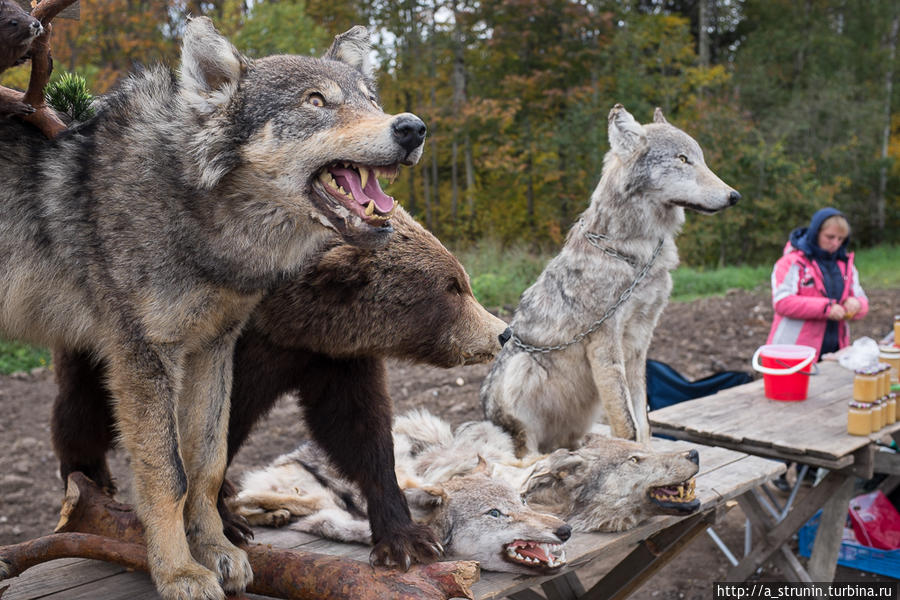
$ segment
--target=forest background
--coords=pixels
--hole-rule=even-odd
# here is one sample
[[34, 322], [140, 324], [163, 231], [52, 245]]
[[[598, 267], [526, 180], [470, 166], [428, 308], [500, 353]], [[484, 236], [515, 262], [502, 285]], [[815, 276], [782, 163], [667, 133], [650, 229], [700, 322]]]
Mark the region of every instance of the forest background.
[[[900, 89], [895, 85], [900, 4], [892, 0], [630, 0], [593, 2], [582, 0], [413, 0], [362, 2], [351, 0], [217, 0], [210, 2], [175, 0], [80, 0], [80, 20], [56, 20], [53, 41], [56, 75], [66, 70], [84, 75], [93, 93], [103, 93], [136, 65], [161, 61], [177, 65], [179, 37], [187, 14], [205, 14], [250, 57], [282, 52], [319, 55], [334, 36], [359, 22], [371, 28], [378, 61], [380, 94], [387, 112], [414, 111], [429, 127], [425, 158], [387, 190], [446, 243], [457, 249], [488, 241], [501, 246], [524, 243], [544, 252], [555, 252], [596, 185], [607, 148], [607, 113], [620, 102], [640, 121], [650, 121], [654, 106], [701, 143], [710, 167], [744, 196], [738, 205], [715, 216], [689, 215], [679, 242], [682, 263], [697, 268], [769, 263], [780, 254], [790, 228], [806, 223], [813, 210], [831, 204], [845, 211], [854, 227], [853, 243], [857, 248], [900, 242]], [[18, 67], [3, 74], [0, 83], [25, 88], [29, 68]]]

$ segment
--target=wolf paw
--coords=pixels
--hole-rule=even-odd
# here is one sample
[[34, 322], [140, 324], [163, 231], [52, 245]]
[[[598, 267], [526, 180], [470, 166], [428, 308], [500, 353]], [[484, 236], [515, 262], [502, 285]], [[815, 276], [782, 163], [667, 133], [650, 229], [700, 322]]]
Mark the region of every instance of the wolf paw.
[[208, 544], [192, 546], [192, 554], [200, 563], [209, 567], [215, 572], [222, 587], [226, 592], [231, 594], [243, 592], [252, 581], [253, 576], [252, 571], [246, 552], [226, 542], [225, 544]]
[[225, 594], [214, 573], [198, 564], [194, 563], [166, 574], [153, 573], [153, 578], [160, 596], [165, 600], [225, 600]]
[[382, 539], [377, 541], [370, 555], [370, 561], [373, 565], [396, 566], [408, 569], [412, 563], [428, 563], [438, 559], [443, 555], [444, 549], [427, 527], [420, 525], [412, 524], [390, 532]]

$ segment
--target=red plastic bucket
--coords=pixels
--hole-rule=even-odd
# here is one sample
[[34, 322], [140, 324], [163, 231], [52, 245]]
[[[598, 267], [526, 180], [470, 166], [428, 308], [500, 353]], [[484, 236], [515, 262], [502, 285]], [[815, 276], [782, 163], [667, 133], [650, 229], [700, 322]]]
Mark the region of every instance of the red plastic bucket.
[[768, 399], [783, 401], [801, 401], [807, 399], [809, 377], [812, 373], [812, 366], [817, 351], [812, 347], [801, 345], [776, 344], [761, 346], [753, 356], [752, 365], [756, 371], [763, 373], [765, 395]]

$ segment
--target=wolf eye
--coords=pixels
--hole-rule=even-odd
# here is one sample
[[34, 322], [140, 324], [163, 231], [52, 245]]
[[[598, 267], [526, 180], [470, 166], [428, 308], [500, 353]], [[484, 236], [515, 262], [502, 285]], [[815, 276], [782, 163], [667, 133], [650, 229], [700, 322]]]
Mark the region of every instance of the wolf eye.
[[379, 106], [377, 98], [375, 96], [371, 96], [370, 95], [369, 100], [373, 105], [375, 108], [379, 108]]
[[312, 93], [308, 96], [307, 101], [308, 103], [315, 107], [324, 107], [326, 103], [324, 98], [321, 94], [317, 93]]
[[495, 518], [499, 518], [502, 514], [498, 509], [495, 508], [490, 510], [485, 514]]
[[683, 154], [681, 154], [676, 157], [683, 163], [687, 163], [689, 162], [687, 156]]
[[630, 458], [629, 456], [629, 461], [634, 464], [636, 464], [640, 463], [640, 457], [636, 456], [631, 456]]

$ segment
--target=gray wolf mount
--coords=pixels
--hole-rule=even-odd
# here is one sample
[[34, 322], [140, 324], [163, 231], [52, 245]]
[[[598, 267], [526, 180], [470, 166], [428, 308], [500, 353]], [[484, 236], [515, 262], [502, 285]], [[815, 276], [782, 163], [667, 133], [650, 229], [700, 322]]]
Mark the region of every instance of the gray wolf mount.
[[[504, 481], [490, 476], [487, 463], [482, 461], [478, 467], [468, 466], [465, 473], [431, 484], [404, 479], [405, 492], [417, 521], [424, 523], [441, 539], [447, 554], [461, 560], [478, 560], [482, 569], [518, 573], [552, 572], [567, 564], [563, 547], [571, 534], [571, 527], [558, 517], [536, 511], [523, 502], [517, 491]], [[341, 479], [315, 444], [307, 442], [291, 453], [278, 458], [269, 466], [246, 474], [240, 491], [232, 501], [236, 511], [259, 525], [285, 526], [292, 517], [301, 517], [290, 524], [290, 528], [345, 542], [367, 543], [371, 534], [365, 517], [366, 504], [354, 486]]]
[[[423, 152], [424, 124], [413, 115], [388, 116], [378, 107], [367, 63], [368, 33], [359, 27], [337, 37], [324, 59], [280, 55], [252, 61], [240, 55], [206, 18], [190, 20], [184, 34], [180, 75], [158, 66], [132, 76], [104, 101], [96, 117], [50, 141], [21, 123], [0, 122], [0, 203], [0, 331], [6, 336], [59, 347], [90, 350], [105, 362], [117, 428], [134, 472], [137, 511], [145, 527], [150, 573], [164, 599], [222, 599], [226, 592], [241, 592], [253, 576], [245, 553], [226, 539], [216, 504], [226, 465], [226, 440], [234, 342], [263, 291], [297, 270], [318, 246], [338, 233], [357, 244], [383, 244], [390, 235], [387, 218], [394, 201], [382, 193], [372, 172], [395, 172], [400, 164], [413, 164]], [[393, 530], [408, 540], [430, 543], [430, 535], [395, 526]]]
[[[377, 546], [372, 558], [387, 550], [386, 560], [402, 564], [429, 558], [432, 538], [412, 535], [409, 510], [395, 478], [391, 428], [391, 401], [387, 389], [386, 356], [446, 367], [490, 361], [500, 350], [499, 336], [507, 326], [477, 303], [462, 264], [433, 236], [398, 207], [391, 219], [395, 231], [383, 247], [359, 248], [334, 237], [305, 262], [303, 270], [273, 288], [259, 303], [235, 345], [227, 455], [229, 464], [255, 426], [285, 393], [296, 393], [310, 434], [346, 479], [357, 485], [368, 505], [369, 529]], [[53, 365], [60, 390], [52, 414], [52, 435], [64, 482], [72, 471], [80, 471], [110, 491], [115, 488], [105, 457], [116, 440], [108, 390], [104, 387], [105, 367], [86, 352], [56, 348]], [[232, 491], [226, 484], [218, 502], [229, 539], [238, 541], [252, 532], [221, 500]]]
[[650, 339], [672, 288], [670, 272], [679, 262], [674, 238], [684, 221], [684, 208], [710, 214], [735, 204], [741, 196], [706, 167], [700, 145], [684, 132], [669, 124], [657, 108], [652, 124], [641, 125], [619, 104], [610, 111], [608, 132], [611, 149], [605, 156], [602, 176], [589, 205], [569, 233], [562, 251], [552, 259], [534, 284], [524, 292], [511, 323], [513, 338], [502, 351], [480, 389], [485, 416], [514, 435], [518, 454], [576, 447], [591, 425], [603, 412], [615, 436], [646, 443], [650, 435], [646, 403], [645, 362]]

